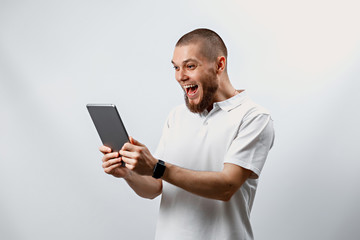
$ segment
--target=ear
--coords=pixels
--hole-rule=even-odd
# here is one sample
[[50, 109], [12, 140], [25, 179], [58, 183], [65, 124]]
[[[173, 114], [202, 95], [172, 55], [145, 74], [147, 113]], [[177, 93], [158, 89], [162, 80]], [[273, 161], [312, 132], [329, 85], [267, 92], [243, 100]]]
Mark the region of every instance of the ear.
[[223, 56], [221, 56], [217, 58], [217, 73], [221, 73], [225, 71], [226, 71], [226, 58]]

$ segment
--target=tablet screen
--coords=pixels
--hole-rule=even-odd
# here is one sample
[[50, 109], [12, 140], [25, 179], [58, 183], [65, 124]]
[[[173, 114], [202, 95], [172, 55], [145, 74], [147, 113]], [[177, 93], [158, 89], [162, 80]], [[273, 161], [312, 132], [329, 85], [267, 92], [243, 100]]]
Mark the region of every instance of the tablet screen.
[[103, 144], [103, 145], [107, 146], [111, 148], [113, 152], [119, 151], [126, 142], [129, 142], [129, 138], [124, 125], [117, 110], [115, 105], [111, 104], [87, 104], [87, 108], [94, 124]]

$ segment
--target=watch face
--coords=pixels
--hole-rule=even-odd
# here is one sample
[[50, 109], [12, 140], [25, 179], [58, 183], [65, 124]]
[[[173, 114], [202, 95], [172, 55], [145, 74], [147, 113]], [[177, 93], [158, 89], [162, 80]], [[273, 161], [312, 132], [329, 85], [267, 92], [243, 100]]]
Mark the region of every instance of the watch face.
[[155, 165], [153, 173], [153, 177], [157, 179], [162, 177], [164, 173], [166, 166], [165, 167], [165, 162], [161, 160], [158, 160], [158, 163]]

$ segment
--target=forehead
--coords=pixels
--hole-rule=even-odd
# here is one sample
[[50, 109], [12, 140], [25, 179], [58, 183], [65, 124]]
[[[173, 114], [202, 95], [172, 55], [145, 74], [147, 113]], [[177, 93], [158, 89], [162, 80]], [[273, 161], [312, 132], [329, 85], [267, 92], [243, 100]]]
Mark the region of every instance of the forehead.
[[176, 46], [174, 50], [172, 62], [175, 64], [179, 64], [179, 65], [188, 60], [191, 59], [201, 62], [205, 61], [205, 59], [200, 52], [201, 52], [200, 49], [201, 49], [200, 44], [193, 44], [195, 43], [191, 44], [179, 46]]

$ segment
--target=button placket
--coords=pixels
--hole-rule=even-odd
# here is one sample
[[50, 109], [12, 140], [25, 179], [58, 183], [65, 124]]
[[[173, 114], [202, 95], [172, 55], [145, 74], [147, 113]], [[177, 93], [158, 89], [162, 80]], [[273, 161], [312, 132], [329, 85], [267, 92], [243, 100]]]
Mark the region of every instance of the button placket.
[[203, 125], [206, 126], [208, 125], [208, 120], [211, 116], [212, 115], [216, 113], [220, 108], [217, 103], [214, 103], [213, 108], [206, 116], [204, 120]]

